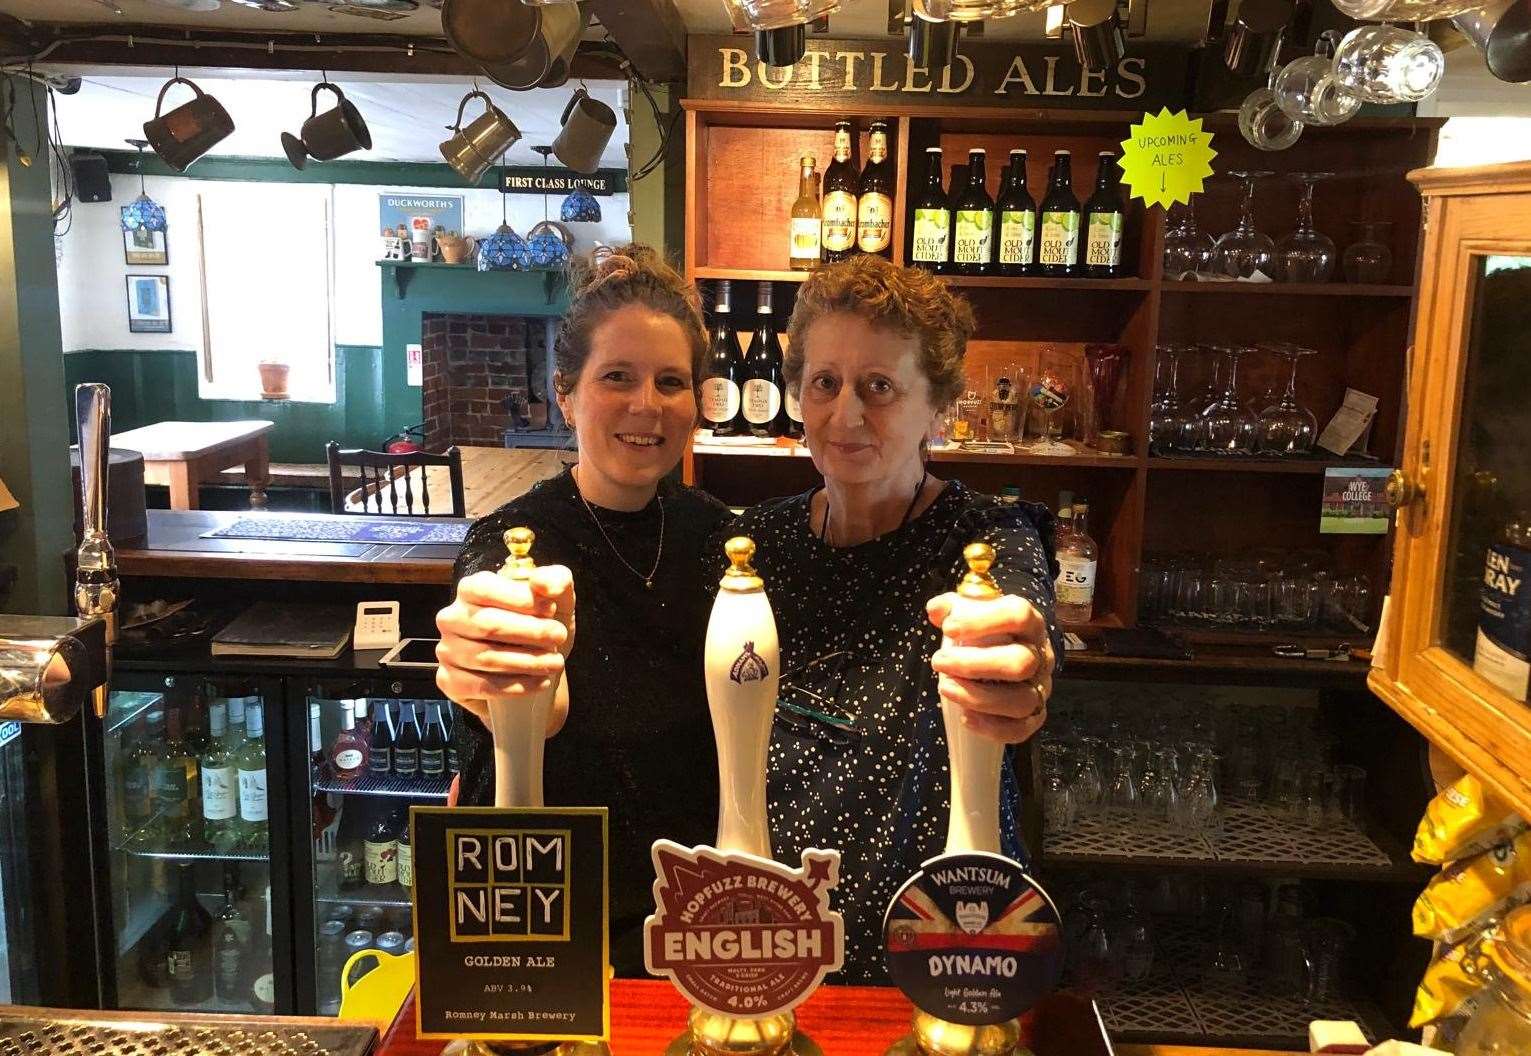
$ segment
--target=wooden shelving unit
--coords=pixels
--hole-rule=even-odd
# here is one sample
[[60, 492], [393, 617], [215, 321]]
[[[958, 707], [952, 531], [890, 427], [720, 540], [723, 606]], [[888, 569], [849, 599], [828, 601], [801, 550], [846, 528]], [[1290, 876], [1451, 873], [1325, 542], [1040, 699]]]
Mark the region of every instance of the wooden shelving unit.
[[[1398, 449], [1407, 345], [1419, 244], [1420, 200], [1404, 175], [1432, 158], [1439, 120], [1358, 119], [1337, 130], [1316, 130], [1287, 151], [1267, 155], [1243, 143], [1229, 115], [1210, 115], [1219, 173], [1241, 169], [1337, 172], [1315, 192], [1315, 224], [1343, 249], [1351, 240], [1350, 219], [1389, 220], [1394, 266], [1384, 285], [1201, 282], [1164, 279], [1161, 263], [1165, 213], [1130, 201], [1123, 250], [1134, 277], [1112, 280], [949, 276], [946, 281], [969, 298], [980, 324], [967, 358], [974, 375], [1010, 361], [1033, 362], [1043, 346], [1080, 353], [1088, 342], [1124, 346], [1129, 360], [1104, 425], [1130, 434], [1130, 454], [1114, 457], [1086, 451], [1071, 457], [934, 452], [931, 471], [989, 492], [1017, 485], [1026, 499], [1054, 504], [1061, 489], [1091, 500], [1091, 531], [1101, 545], [1097, 620], [1126, 627], [1137, 624], [1137, 578], [1145, 552], [1194, 549], [1217, 555], [1258, 546], [1321, 549], [1346, 571], [1366, 571], [1380, 600], [1385, 590], [1391, 536], [1321, 536], [1318, 527], [1323, 471], [1331, 465], [1389, 465]], [[1149, 457], [1146, 440], [1157, 343], [1250, 344], [1291, 340], [1319, 350], [1299, 367], [1299, 397], [1323, 425], [1352, 386], [1380, 398], [1369, 449], [1377, 461]], [[688, 101], [686, 271], [693, 281], [777, 282], [776, 307], [783, 318], [805, 273], [785, 270], [789, 211], [797, 190], [796, 156], [830, 157], [835, 116], [749, 104]], [[990, 152], [989, 191], [998, 192], [1000, 160], [1016, 147], [1029, 151], [1029, 187], [1039, 197], [1054, 149], [1073, 151], [1075, 192], [1083, 199], [1094, 182], [1098, 151], [1117, 151], [1136, 113], [905, 107], [850, 113], [860, 126], [862, 158], [870, 117], [888, 117], [897, 174], [893, 260], [907, 259], [911, 192], [922, 181], [925, 147], [941, 146], [948, 167], [978, 146]], [[733, 505], [810, 488], [818, 479], [809, 459], [751, 447], [715, 447], [702, 443], [686, 456], [686, 476]], [[1299, 185], [1276, 177], [1256, 190], [1256, 227], [1279, 240], [1295, 223]], [[1242, 185], [1216, 177], [1196, 202], [1201, 230], [1216, 234], [1234, 227]], [[1273, 390], [1285, 382], [1284, 363], [1251, 355], [1239, 367], [1245, 395]], [[1181, 367], [1186, 390], [1204, 380], [1204, 363]], [[736, 303], [754, 292], [735, 289]]]

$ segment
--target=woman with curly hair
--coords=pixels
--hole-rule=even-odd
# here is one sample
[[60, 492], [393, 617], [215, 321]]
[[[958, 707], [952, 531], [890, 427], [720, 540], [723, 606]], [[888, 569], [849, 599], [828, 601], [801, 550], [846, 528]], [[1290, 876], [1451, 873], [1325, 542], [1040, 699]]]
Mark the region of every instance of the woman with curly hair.
[[[665, 371], [644, 366], [674, 326], [691, 338], [690, 379], [698, 377], [702, 334], [649, 306], [606, 307], [587, 328], [564, 327], [570, 350], [584, 333], [591, 351], [578, 362], [560, 340], [559, 373], [575, 380], [560, 404], [589, 384], [630, 386], [613, 393], [597, 387], [565, 406], [580, 442], [580, 464], [549, 485], [572, 508], [575, 495], [602, 532], [582, 554], [544, 550], [542, 559], [569, 563], [584, 615], [567, 664], [560, 662], [574, 624], [568, 569], [544, 568], [530, 593], [490, 576], [470, 575], [459, 583], [457, 601], [439, 616], [442, 690], [459, 702], [566, 671], [568, 730], [548, 743], [548, 802], [610, 804], [615, 833], [633, 825], [684, 842], [709, 842], [711, 834], [666, 830], [654, 813], [669, 795], [714, 803], [716, 774], [700, 671], [709, 597], [723, 571], [722, 540], [735, 533], [752, 537], [781, 639], [781, 690], [767, 771], [774, 853], [791, 862], [806, 847], [837, 848], [844, 862], [834, 902], [846, 919], [845, 982], [881, 981], [880, 919], [898, 884], [942, 846], [949, 786], [941, 703], [956, 704], [970, 728], [1010, 745], [1025, 741], [1043, 724], [1056, 655], [1050, 518], [1040, 507], [1010, 507], [926, 471], [926, 437], [935, 418], [963, 385], [962, 362], [974, 321], [967, 304], [926, 273], [864, 255], [820, 271], [803, 283], [789, 327], [788, 384], [800, 395], [807, 445], [825, 484], [808, 492], [755, 507], [734, 522], [701, 493], [658, 482], [678, 461], [695, 413], [695, 395], [678, 387], [686, 354], [677, 340]], [[987, 615], [956, 626], [948, 618], [964, 546], [981, 538], [999, 552], [992, 573], [1008, 596]], [[464, 560], [486, 569], [504, 558], [496, 534], [525, 515], [536, 490], [468, 539]], [[1005, 853], [1024, 859], [1018, 824], [1019, 789], [1008, 768], [999, 805]], [[618, 512], [656, 508], [651, 528], [668, 526], [667, 541], [609, 532]], [[559, 761], [554, 750], [578, 720], [610, 750]], [[635, 832], [631, 858], [614, 849], [614, 891], [634, 887], [647, 899]], [[654, 592], [671, 575], [669, 606], [653, 607], [645, 580], [652, 575]], [[558, 797], [554, 783], [578, 793], [595, 780], [606, 799]], [[591, 315], [579, 293], [569, 318]], [[626, 365], [618, 381], [603, 371], [618, 359]], [[673, 405], [656, 387], [674, 378]], [[940, 649], [943, 632], [961, 645]]]

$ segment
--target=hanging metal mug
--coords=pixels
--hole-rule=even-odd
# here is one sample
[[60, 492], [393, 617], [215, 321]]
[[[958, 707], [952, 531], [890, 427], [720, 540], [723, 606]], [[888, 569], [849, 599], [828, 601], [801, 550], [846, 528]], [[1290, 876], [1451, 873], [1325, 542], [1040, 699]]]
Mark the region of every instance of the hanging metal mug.
[[[320, 161], [333, 160], [359, 149], [371, 149], [372, 143], [369, 130], [359, 111], [344, 95], [338, 86], [326, 81], [315, 85], [311, 94], [311, 116], [305, 120], [299, 137], [283, 132], [281, 138], [284, 151], [293, 167], [302, 170], [310, 157]], [[327, 88], [337, 97], [336, 105], [322, 114], [317, 111], [318, 92]]]
[[568, 169], [583, 173], [594, 173], [599, 166], [600, 159], [616, 128], [617, 121], [615, 113], [608, 105], [591, 97], [584, 88], [579, 88], [571, 97], [560, 120], [562, 127], [552, 145], [553, 152]]
[[1531, 0], [1498, 0], [1483, 7], [1458, 16], [1452, 20], [1454, 26], [1476, 45], [1483, 54], [1487, 68], [1498, 79], [1512, 83], [1531, 81]]
[[[452, 137], [440, 144], [440, 151], [447, 163], [470, 184], [476, 184], [482, 175], [501, 154], [521, 138], [521, 133], [509, 117], [494, 104], [488, 95], [480, 91], [472, 91], [461, 99]], [[486, 110], [464, 128], [462, 124], [465, 107], [474, 98], [482, 99]]]
[[508, 63], [521, 57], [538, 35], [542, 22], [542, 10], [516, 0], [444, 0], [441, 12], [442, 31], [455, 52], [479, 64]]
[[501, 86], [514, 90], [528, 90], [534, 88], [553, 71], [554, 62], [571, 44], [576, 45], [586, 23], [585, 16], [578, 6], [570, 3], [532, 9], [540, 15], [536, 34], [519, 57], [505, 63], [483, 63], [481, 67], [486, 76]]
[[[212, 96], [206, 94], [190, 80], [177, 76], [167, 81], [160, 91], [156, 103], [155, 117], [143, 125], [145, 138], [158, 156], [176, 171], [181, 172], [234, 131], [234, 122], [223, 106]], [[196, 97], [166, 113], [161, 113], [166, 92], [175, 83], [185, 84], [193, 90]]]
[[582, 36], [590, 21], [590, 14], [582, 9], [582, 13], [579, 28], [562, 51], [554, 57], [547, 72], [537, 84], [539, 88], [559, 88], [568, 81], [572, 70], [572, 63]]

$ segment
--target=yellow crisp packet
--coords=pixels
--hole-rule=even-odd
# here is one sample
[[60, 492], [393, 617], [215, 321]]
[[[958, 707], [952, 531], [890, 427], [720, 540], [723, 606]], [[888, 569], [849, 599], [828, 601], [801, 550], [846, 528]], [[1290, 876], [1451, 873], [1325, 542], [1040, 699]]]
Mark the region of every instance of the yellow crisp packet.
[[1466, 774], [1439, 793], [1430, 803], [1418, 828], [1412, 850], [1414, 860], [1427, 864], [1442, 865], [1482, 852], [1511, 839], [1531, 826], [1491, 798], [1474, 775]]
[[1531, 832], [1524, 832], [1515, 839], [1476, 856], [1453, 863], [1433, 878], [1415, 902], [1412, 915], [1414, 935], [1451, 944], [1484, 926], [1492, 918], [1501, 917], [1512, 908], [1531, 899]]
[[1488, 958], [1485, 946], [1499, 930], [1493, 927], [1454, 946], [1447, 947], [1427, 968], [1417, 992], [1409, 1026], [1414, 1029], [1455, 1016], [1470, 1014], [1473, 1006], [1489, 980], [1486, 974]]

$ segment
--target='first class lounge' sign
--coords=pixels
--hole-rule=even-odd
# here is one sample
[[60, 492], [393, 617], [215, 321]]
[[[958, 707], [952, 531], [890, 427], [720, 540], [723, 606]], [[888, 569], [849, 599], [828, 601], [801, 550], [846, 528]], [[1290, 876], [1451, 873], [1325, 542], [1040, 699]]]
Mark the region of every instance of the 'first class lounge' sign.
[[689, 42], [688, 94], [693, 98], [807, 106], [882, 104], [894, 109], [932, 105], [1051, 107], [1136, 110], [1185, 105], [1189, 52], [1178, 47], [1130, 42], [1127, 55], [1111, 71], [1091, 72], [1080, 66], [1069, 43], [1039, 45], [963, 40], [956, 63], [935, 75], [906, 57], [904, 39], [848, 40], [809, 37], [805, 57], [791, 68], [769, 67], [756, 59], [752, 40], [744, 35], [692, 37]]

